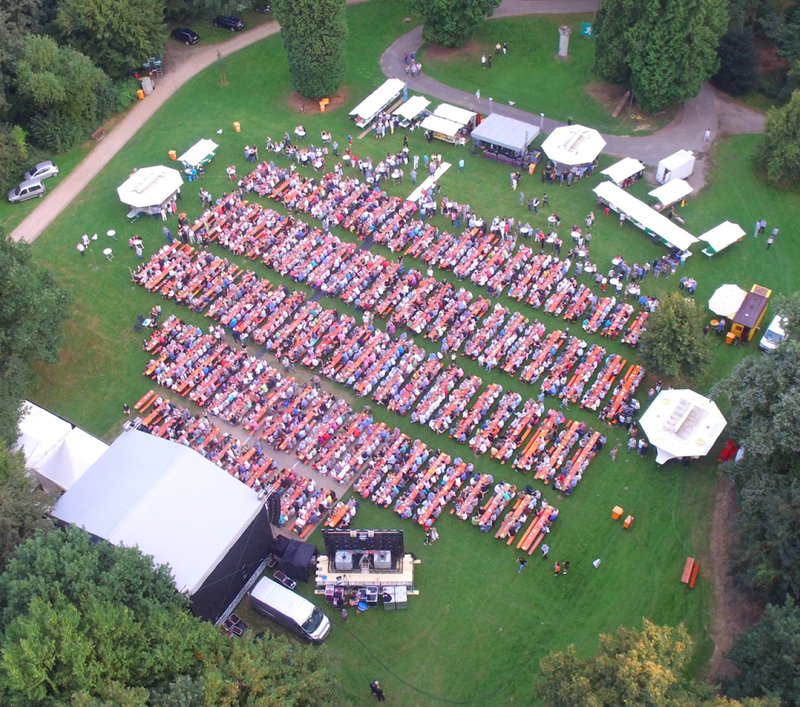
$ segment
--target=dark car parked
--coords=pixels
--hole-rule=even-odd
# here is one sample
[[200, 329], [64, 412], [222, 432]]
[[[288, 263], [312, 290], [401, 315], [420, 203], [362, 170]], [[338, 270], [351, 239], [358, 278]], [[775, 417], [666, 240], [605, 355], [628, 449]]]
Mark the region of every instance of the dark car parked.
[[171, 33], [171, 37], [176, 40], [182, 42], [187, 45], [193, 45], [197, 43], [199, 39], [199, 34], [188, 28], [174, 28]]
[[214, 18], [213, 23], [215, 26], [229, 29], [232, 31], [243, 31], [245, 26], [242, 19], [232, 16], [218, 16]]

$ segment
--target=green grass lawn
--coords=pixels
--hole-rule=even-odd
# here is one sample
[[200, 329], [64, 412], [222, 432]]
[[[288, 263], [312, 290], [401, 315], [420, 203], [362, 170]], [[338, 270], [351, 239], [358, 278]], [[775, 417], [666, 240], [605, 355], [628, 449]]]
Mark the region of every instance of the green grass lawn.
[[[614, 464], [606, 451], [594, 461], [572, 498], [560, 498], [547, 488], [543, 495], [562, 511], [551, 536], [551, 559], [571, 560], [570, 575], [554, 579], [551, 564], [534, 557], [521, 575], [516, 575], [516, 551], [449, 516], [440, 519], [441, 542], [425, 548], [422, 530], [365, 501], [356, 519], [358, 527], [399, 527], [406, 531], [406, 547], [423, 561], [416, 575], [420, 596], [410, 598], [407, 611], [372, 610], [343, 624], [337, 614], [333, 633], [324, 647], [342, 682], [347, 704], [367, 703], [369, 681], [378, 678], [397, 704], [432, 704], [443, 699], [488, 704], [529, 704], [535, 700], [538, 660], [546, 653], [574, 642], [582, 655], [594, 650], [599, 632], [640, 625], [642, 617], [669, 624], [685, 622], [697, 645], [691, 673], [700, 676], [713, 647], [707, 634], [713, 597], [707, 576], [708, 533], [715, 477], [713, 458], [689, 467], [657, 467], [652, 456], [644, 460], [622, 452]], [[142, 234], [147, 256], [162, 244], [160, 219], [128, 223], [114, 190], [135, 167], [168, 163], [168, 150], [183, 151], [201, 137], [217, 138], [220, 148], [202, 183], [185, 185], [179, 207], [192, 218], [199, 213], [198, 186], [204, 186], [217, 196], [231, 187], [223, 172], [229, 163], [246, 170], [242, 146], [280, 135], [302, 121], [312, 139], [327, 128], [341, 144], [353, 129], [346, 112], [382, 80], [377, 60], [385, 47], [410, 27], [402, 22], [408, 11], [402, 2], [387, 1], [349, 7], [350, 36], [348, 78], [329, 113], [297, 112], [288, 87], [286, 60], [278, 36], [226, 58], [227, 83], [220, 83], [218, 67], [211, 67], [183, 87], [110, 163], [81, 196], [33, 245], [36, 260], [50, 268], [75, 298], [60, 364], [40, 367], [34, 399], [110, 441], [122, 423], [121, 404], [137, 400], [151, 385], [140, 373], [147, 358], [133, 329], [137, 313], [145, 314], [158, 300], [130, 282], [129, 270], [139, 263], [125, 242], [132, 233]], [[753, 170], [754, 136], [726, 140], [717, 146], [709, 186], [684, 207], [688, 230], [697, 235], [727, 218], [741, 224], [749, 236], [712, 260], [696, 253], [682, 271], [699, 279], [698, 306], [724, 281], [749, 288], [755, 281], [784, 294], [798, 289], [792, 263], [800, 254], [800, 245], [790, 232], [797, 196], [765, 188]], [[451, 169], [442, 180], [443, 193], [471, 204], [488, 219], [497, 214], [529, 218], [509, 184], [508, 169], [458, 148], [434, 144], [449, 162], [465, 155], [466, 173]], [[617, 252], [640, 262], [664, 252], [636, 229], [599, 214], [592, 245], [594, 259], [604, 268]], [[530, 479], [374, 405], [375, 417], [448, 452], [474, 462], [478, 468], [525, 487]], [[548, 187], [550, 202], [567, 228], [596, 207], [591, 189], [600, 178], [596, 176], [570, 187]], [[758, 354], [754, 346], [726, 347], [716, 338], [714, 366], [696, 385], [704, 391], [746, 356]], [[463, 357], [464, 369], [529, 397], [537, 391], [497, 371], [487, 373]], [[370, 137], [354, 141], [354, 152], [378, 157], [401, 146], [402, 135], [397, 133], [379, 144]], [[782, 227], [782, 235], [771, 251], [749, 235], [756, 218]], [[690, 591], [678, 581], [687, 554], [699, 557], [703, 568], [697, 589]], [[610, 519], [611, 507], [618, 504], [637, 518], [631, 532]], [[677, 289], [677, 277], [646, 281], [646, 292], [659, 295]], [[99, 243], [83, 258], [74, 247], [83, 232], [99, 233]], [[520, 188], [528, 197], [544, 193], [538, 177], [525, 177]], [[564, 321], [526, 308], [525, 315], [540, 318], [548, 328], [563, 327]], [[615, 342], [586, 337], [633, 359], [636, 353]], [[412, 153], [432, 149], [417, 131], [410, 136]], [[607, 429], [593, 417], [571, 408], [570, 415]], [[241, 610], [253, 627], [269, 626], [245, 609]], [[165, 310], [189, 319], [187, 310], [166, 302]], [[247, 264], [265, 278], [281, 279], [257, 264]], [[611, 447], [623, 439], [619, 431], [608, 429]], [[109, 263], [99, 251], [110, 244], [115, 258]], [[408, 184], [386, 188], [403, 195], [412, 189]], [[351, 312], [344, 304], [326, 299], [323, 304]], [[112, 227], [119, 235], [115, 243], [103, 234]], [[503, 297], [497, 300], [515, 310], [522, 306]], [[334, 384], [333, 388], [352, 401], [352, 392]], [[242, 133], [231, 131], [233, 120], [242, 123]], [[571, 77], [575, 94], [584, 80]], [[546, 214], [541, 212], [532, 223], [543, 225]], [[562, 101], [553, 110], [574, 111]], [[603, 561], [598, 570], [590, 564], [597, 556]], [[202, 326], [208, 322], [198, 315], [191, 319]]]
[[[662, 126], [674, 116], [674, 109], [654, 115], [641, 116], [624, 107], [616, 119], [612, 116], [619, 99], [610, 100], [605, 106], [598, 96], [607, 94], [607, 89], [593, 75], [594, 39], [580, 37], [580, 23], [593, 19], [591, 15], [557, 15], [495, 19], [485, 23], [479, 28], [474, 39], [461, 49], [451, 50], [424, 48], [419, 56], [425, 73], [447, 84], [471, 93], [479, 89], [483, 98], [493, 97], [498, 104], [512, 102], [518, 108], [562, 122], [572, 116], [577, 123], [589, 125], [605, 133], [618, 134], [644, 134]], [[572, 28], [567, 61], [557, 59], [559, 36], [558, 27], [565, 24]], [[494, 54], [496, 42], [508, 42], [509, 54], [494, 56], [491, 69], [481, 68], [481, 54]]]

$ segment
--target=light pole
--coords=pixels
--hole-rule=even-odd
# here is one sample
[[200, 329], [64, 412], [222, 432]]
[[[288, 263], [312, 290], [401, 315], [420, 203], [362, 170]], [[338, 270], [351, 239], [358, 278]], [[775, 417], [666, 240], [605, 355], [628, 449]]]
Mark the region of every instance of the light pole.
[[492, 113], [493, 99], [494, 98], [490, 97], [488, 98], [489, 104], [489, 114], [491, 114]]
[[544, 118], [545, 115], [542, 111], [540, 114], [540, 129], [543, 130]]

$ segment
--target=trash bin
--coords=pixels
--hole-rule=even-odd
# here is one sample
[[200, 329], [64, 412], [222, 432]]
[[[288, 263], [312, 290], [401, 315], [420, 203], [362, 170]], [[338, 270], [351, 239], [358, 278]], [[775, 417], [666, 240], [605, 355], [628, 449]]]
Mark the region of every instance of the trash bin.
[[144, 90], [140, 89], [138, 89], [136, 93], [138, 101], [139, 100], [143, 100], [145, 96]]

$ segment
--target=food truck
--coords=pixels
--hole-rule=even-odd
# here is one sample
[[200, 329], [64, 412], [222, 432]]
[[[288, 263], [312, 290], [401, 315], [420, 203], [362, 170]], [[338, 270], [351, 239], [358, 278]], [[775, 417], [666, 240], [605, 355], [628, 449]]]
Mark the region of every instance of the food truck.
[[733, 318], [730, 331], [734, 339], [751, 342], [765, 315], [772, 292], [768, 288], [755, 284], [746, 296], [739, 309]]

